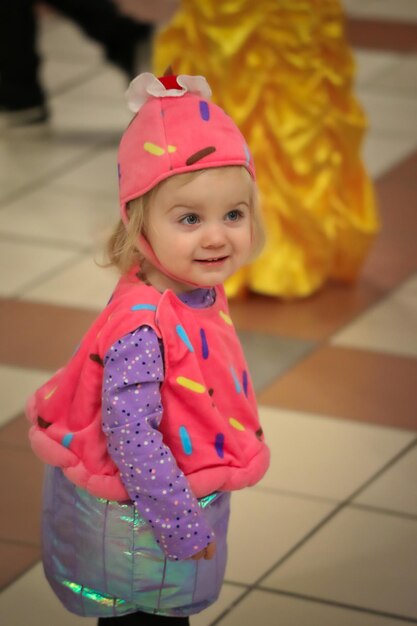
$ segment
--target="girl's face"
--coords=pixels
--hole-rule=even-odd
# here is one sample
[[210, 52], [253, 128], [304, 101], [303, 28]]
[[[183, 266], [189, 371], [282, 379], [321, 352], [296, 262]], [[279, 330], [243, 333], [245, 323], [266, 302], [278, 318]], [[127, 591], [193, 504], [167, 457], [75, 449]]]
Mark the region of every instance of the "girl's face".
[[177, 292], [188, 291], [194, 288], [182, 280], [203, 286], [213, 286], [223, 282], [247, 261], [251, 250], [251, 210], [253, 190], [253, 183], [249, 175], [240, 167], [224, 167], [205, 170], [192, 177], [177, 175], [162, 183], [153, 196], [148, 208], [145, 234], [156, 255], [163, 266], [177, 277], [178, 281], [173, 280], [146, 262], [144, 270], [149, 282], [158, 288], [170, 288]]

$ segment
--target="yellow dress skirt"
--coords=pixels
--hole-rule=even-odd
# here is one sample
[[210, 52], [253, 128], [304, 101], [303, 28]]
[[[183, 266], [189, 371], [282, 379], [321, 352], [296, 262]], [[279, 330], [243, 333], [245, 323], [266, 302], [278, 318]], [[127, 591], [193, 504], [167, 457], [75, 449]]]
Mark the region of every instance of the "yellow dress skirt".
[[333, 0], [183, 0], [173, 20], [156, 37], [154, 49], [154, 71], [160, 76], [170, 64], [176, 74], [204, 74], [213, 90], [213, 100], [229, 113], [241, 129], [254, 155], [267, 240], [264, 250], [258, 258], [231, 278], [226, 285], [228, 296], [234, 296], [249, 291], [285, 298], [305, 297], [315, 292], [329, 279], [352, 281], [356, 278], [379, 225], [372, 185], [361, 160], [362, 141], [367, 125], [366, 118], [353, 93], [355, 65], [344, 34], [344, 17], [340, 2]]

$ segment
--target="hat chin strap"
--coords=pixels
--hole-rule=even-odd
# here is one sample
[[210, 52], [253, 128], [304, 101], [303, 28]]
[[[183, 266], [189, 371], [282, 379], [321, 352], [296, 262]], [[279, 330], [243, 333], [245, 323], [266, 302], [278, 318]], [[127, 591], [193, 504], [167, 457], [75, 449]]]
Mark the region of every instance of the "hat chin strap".
[[142, 233], [138, 238], [138, 248], [147, 261], [151, 263], [155, 267], [165, 275], [179, 283], [184, 283], [192, 286], [198, 288], [209, 288], [209, 285], [204, 285], [190, 281], [176, 275], [168, 270], [162, 265], [148, 241]]

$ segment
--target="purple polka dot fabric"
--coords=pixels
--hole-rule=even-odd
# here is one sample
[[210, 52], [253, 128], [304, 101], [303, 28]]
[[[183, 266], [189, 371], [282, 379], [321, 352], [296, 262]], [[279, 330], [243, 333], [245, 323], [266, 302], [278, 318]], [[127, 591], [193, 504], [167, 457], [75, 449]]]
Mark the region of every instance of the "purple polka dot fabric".
[[[109, 453], [119, 469], [123, 483], [131, 498], [136, 504], [141, 516], [145, 518], [152, 528], [157, 541], [169, 559], [186, 559], [206, 547], [214, 536], [183, 472], [179, 469], [170, 449], [165, 445], [158, 428], [163, 416], [163, 409], [160, 388], [164, 378], [163, 349], [154, 331], [149, 326], [143, 326], [123, 337], [111, 346], [104, 359], [104, 372], [102, 396], [103, 430], [107, 438]], [[195, 309], [212, 305], [215, 292], [211, 289], [198, 289], [180, 297], [184, 302]]]

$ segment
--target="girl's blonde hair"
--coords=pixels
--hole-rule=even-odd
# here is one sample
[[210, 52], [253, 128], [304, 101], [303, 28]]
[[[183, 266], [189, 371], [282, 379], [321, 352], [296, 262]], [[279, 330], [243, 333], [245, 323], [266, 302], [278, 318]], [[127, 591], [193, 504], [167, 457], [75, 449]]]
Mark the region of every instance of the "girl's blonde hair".
[[[127, 211], [130, 220], [125, 225], [120, 219], [107, 243], [106, 249], [108, 261], [107, 266], [114, 266], [123, 274], [130, 270], [132, 266], [140, 264], [144, 259], [137, 247], [137, 238], [139, 234], [145, 234], [146, 229], [147, 215], [150, 203], [157, 190], [168, 179], [165, 179], [145, 194], [128, 202]], [[257, 257], [261, 251], [265, 242], [265, 234], [259, 204], [258, 190], [253, 182], [253, 192], [251, 198], [250, 214], [252, 225], [252, 248], [249, 262]], [[199, 170], [175, 176], [181, 177], [184, 184], [190, 181], [205, 170]], [[245, 172], [252, 182], [250, 174], [244, 166], [227, 166], [230, 167], [238, 167]]]

